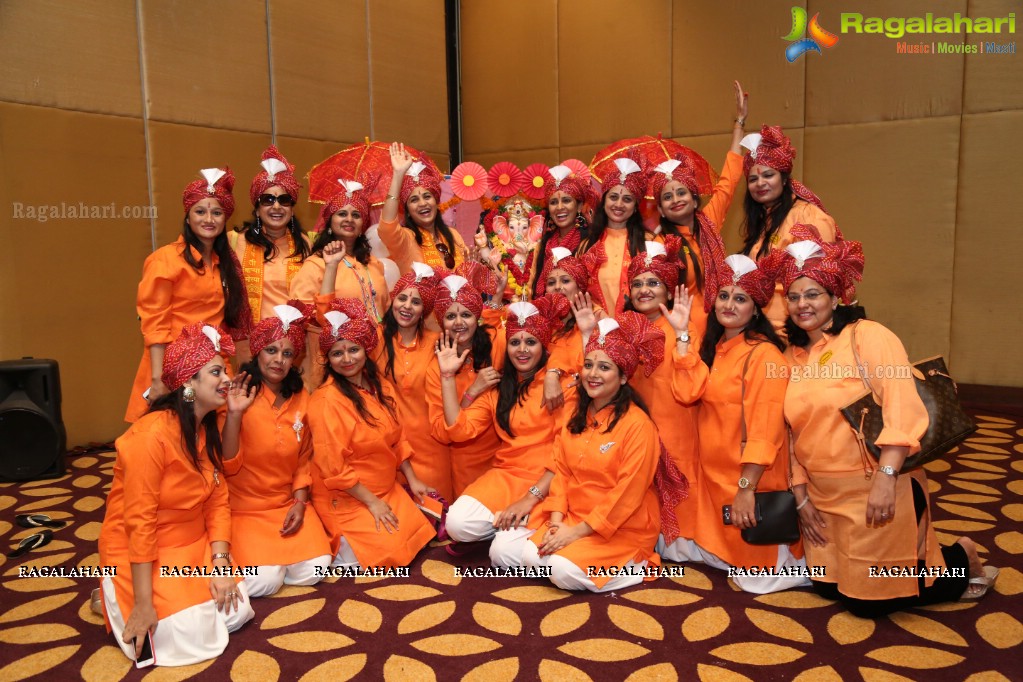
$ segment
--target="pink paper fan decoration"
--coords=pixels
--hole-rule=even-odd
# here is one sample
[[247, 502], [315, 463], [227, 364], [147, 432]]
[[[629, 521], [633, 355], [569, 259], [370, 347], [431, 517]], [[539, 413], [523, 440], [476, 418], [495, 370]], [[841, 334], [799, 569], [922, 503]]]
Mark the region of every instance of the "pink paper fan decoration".
[[487, 172], [484, 167], [475, 162], [467, 161], [458, 165], [451, 174], [451, 188], [454, 195], [463, 200], [468, 201], [477, 200], [488, 192]]
[[526, 178], [522, 171], [510, 162], [504, 161], [496, 164], [491, 168], [487, 176], [490, 192], [501, 197], [510, 197], [522, 190], [526, 182]]
[[587, 164], [577, 159], [567, 159], [560, 164], [566, 166], [569, 168], [580, 178], [584, 180], [589, 179], [591, 175], [589, 168]]
[[547, 165], [540, 163], [535, 163], [526, 167], [524, 171], [525, 179], [525, 186], [522, 191], [528, 198], [535, 200], [543, 200], [545, 193], [545, 186], [550, 178], [550, 174]]

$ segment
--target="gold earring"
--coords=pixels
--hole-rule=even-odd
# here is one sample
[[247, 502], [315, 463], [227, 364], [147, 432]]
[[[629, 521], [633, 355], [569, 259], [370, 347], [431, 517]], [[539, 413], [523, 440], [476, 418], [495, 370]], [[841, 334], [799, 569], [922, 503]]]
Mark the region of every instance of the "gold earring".
[[183, 390], [183, 394], [182, 397], [184, 402], [189, 403], [194, 403], [196, 395], [194, 388], [190, 386], [186, 386]]

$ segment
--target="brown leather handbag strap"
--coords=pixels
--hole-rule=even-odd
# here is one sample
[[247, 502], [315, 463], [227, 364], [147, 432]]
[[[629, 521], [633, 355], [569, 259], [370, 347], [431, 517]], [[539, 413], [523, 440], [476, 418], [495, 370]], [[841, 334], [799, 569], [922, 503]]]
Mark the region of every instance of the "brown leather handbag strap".
[[[854, 431], [860, 453], [866, 479], [871, 479], [875, 469], [873, 462], [866, 445], [866, 437], [864, 426], [867, 410], [863, 408], [860, 415], [860, 422], [858, 428]], [[867, 370], [857, 350], [856, 329], [860, 323], [856, 322], [851, 327], [851, 346], [855, 360], [858, 374], [869, 392], [874, 396], [875, 402], [877, 402], [877, 395], [867, 377]]]

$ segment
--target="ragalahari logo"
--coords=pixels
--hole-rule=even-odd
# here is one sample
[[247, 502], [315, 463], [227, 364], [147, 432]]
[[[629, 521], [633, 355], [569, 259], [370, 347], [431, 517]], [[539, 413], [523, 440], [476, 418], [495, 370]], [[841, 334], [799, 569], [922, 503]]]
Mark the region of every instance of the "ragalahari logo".
[[[805, 8], [796, 6], [791, 8], [792, 16], [792, 31], [782, 39], [792, 43], [785, 51], [787, 61], [791, 63], [808, 51], [822, 52], [821, 47], [830, 48], [837, 44], [839, 38], [819, 25], [819, 12], [808, 22]], [[810, 37], [805, 37], [808, 31]]]

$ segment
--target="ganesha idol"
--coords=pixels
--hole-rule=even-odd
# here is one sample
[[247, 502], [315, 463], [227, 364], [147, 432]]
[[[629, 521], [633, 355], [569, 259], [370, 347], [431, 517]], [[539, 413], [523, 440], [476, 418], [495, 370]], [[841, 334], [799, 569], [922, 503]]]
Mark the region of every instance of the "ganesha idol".
[[536, 248], [543, 234], [544, 218], [543, 214], [535, 210], [529, 201], [517, 195], [500, 207], [488, 211], [475, 236], [475, 242], [479, 250], [481, 260], [489, 263], [495, 269], [506, 269], [508, 273], [508, 287], [504, 295], [512, 301], [527, 300], [529, 293], [525, 290], [531, 278]]

